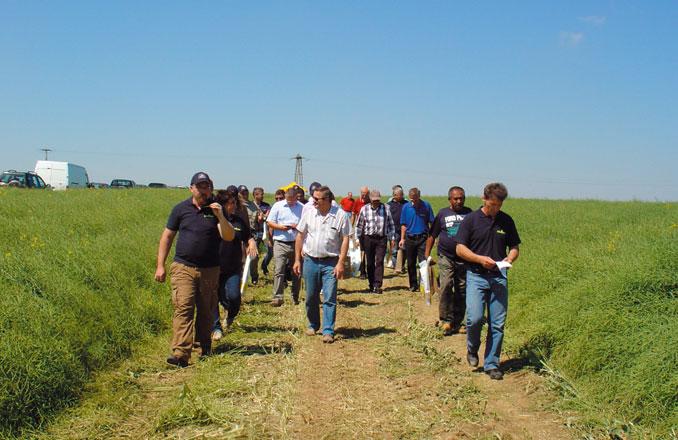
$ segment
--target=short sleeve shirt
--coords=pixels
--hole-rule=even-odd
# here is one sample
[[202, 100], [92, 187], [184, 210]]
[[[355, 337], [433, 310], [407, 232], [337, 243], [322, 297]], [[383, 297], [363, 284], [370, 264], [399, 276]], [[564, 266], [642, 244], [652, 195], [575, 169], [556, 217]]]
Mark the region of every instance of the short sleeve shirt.
[[[488, 256], [496, 261], [500, 261], [507, 257], [507, 248], [520, 245], [520, 239], [513, 219], [506, 213], [499, 211], [495, 218], [488, 216], [483, 213], [481, 208], [467, 215], [462, 222], [455, 238], [457, 243], [465, 245], [473, 252], [479, 255]], [[482, 268], [481, 264], [471, 263], [470, 267], [477, 270]]]
[[341, 199], [340, 204], [342, 208], [345, 212], [351, 213], [352, 212], [355, 201], [353, 198], [343, 197], [345, 198]]
[[174, 261], [193, 267], [214, 267], [219, 266], [219, 245], [222, 240], [217, 229], [218, 220], [211, 210], [201, 210], [193, 204], [192, 197], [176, 205], [171, 212], [166, 225], [167, 229], [178, 232]]
[[360, 212], [360, 211], [365, 204], [365, 201], [361, 198], [357, 198], [354, 203], [353, 206], [353, 214], [355, 214], [357, 216]]
[[[303, 206], [300, 202], [295, 201], [292, 205], [288, 205], [287, 200], [282, 200], [275, 203], [272, 207], [268, 217], [269, 222], [285, 225], [299, 224], [304, 204]], [[294, 241], [296, 237], [297, 231], [294, 229], [284, 231], [276, 229], [272, 231], [273, 240], [280, 241]]]
[[401, 211], [400, 224], [406, 226], [406, 234], [411, 235], [416, 235], [430, 232], [429, 231], [429, 224], [434, 221], [434, 215], [430, 204], [424, 200], [420, 200], [420, 202], [416, 207], [411, 201], [404, 205]]
[[441, 209], [435, 217], [431, 230], [431, 237], [439, 239], [438, 244], [438, 254], [452, 259], [456, 258], [456, 237], [459, 227], [463, 220], [472, 210], [467, 207], [462, 207], [458, 213], [449, 207]]
[[243, 203], [243, 204], [246, 209], [249, 222], [249, 226], [251, 230], [257, 230], [258, 226], [258, 216], [260, 209], [253, 201], [250, 200]]
[[241, 273], [242, 269], [242, 260], [243, 254], [242, 245], [247, 243], [251, 237], [251, 231], [249, 225], [236, 215], [231, 215], [226, 218], [232, 225], [235, 231], [235, 238], [229, 242], [222, 240], [219, 248], [220, 270], [222, 274], [230, 274]]
[[303, 216], [297, 227], [298, 232], [306, 234], [304, 241], [303, 248], [304, 254], [316, 258], [338, 257], [340, 253], [342, 242], [344, 237], [349, 235], [350, 231], [350, 223], [348, 215], [341, 209], [337, 206], [331, 206], [329, 212], [324, 216], [316, 209], [308, 210]]

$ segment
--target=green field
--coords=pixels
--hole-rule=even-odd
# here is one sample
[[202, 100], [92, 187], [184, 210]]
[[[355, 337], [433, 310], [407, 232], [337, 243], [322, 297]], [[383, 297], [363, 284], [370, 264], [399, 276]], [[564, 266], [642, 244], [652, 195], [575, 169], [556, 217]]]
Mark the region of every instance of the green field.
[[[506, 350], [521, 354], [548, 375], [561, 397], [559, 408], [578, 411], [584, 425], [638, 436], [667, 437], [678, 425], [678, 204], [670, 203], [519, 200], [509, 198], [503, 209], [514, 217], [522, 239], [521, 256], [512, 272]], [[153, 281], [157, 242], [171, 207], [188, 194], [183, 190], [88, 191], [47, 192], [0, 189], [0, 315], [0, 433], [19, 436], [24, 429], [42, 427], [60, 410], [77, 402], [94, 372], [113, 368], [154, 337], [167, 334], [170, 321], [169, 285]], [[447, 203], [444, 197], [427, 198], [436, 210]], [[480, 200], [472, 198], [466, 205], [477, 208]]]

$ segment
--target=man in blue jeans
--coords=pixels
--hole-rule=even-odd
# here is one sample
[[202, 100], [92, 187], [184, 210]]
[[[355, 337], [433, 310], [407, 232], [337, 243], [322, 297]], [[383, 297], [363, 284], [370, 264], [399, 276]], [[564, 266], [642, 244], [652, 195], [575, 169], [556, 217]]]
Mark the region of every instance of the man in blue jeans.
[[308, 322], [307, 335], [312, 336], [318, 333], [321, 324], [319, 310], [321, 289], [323, 293], [323, 308], [322, 331], [324, 343], [334, 343], [334, 328], [336, 313], [337, 280], [343, 278], [344, 264], [348, 249], [351, 225], [349, 216], [337, 205], [332, 205], [332, 192], [327, 186], [321, 186], [312, 193], [316, 208], [306, 210], [296, 228], [298, 232], [295, 243], [295, 262], [292, 270], [297, 276], [301, 276], [302, 262], [302, 250], [304, 255], [303, 270], [306, 292], [306, 311]]
[[483, 369], [492, 379], [499, 380], [503, 378], [503, 374], [499, 368], [499, 361], [503, 339], [508, 302], [507, 268], [518, 259], [520, 239], [513, 219], [500, 209], [509, 192], [502, 183], [491, 183], [485, 186], [483, 194], [483, 206], [465, 217], [456, 236], [456, 254], [470, 263], [467, 271], [466, 302], [467, 326], [467, 361], [473, 368], [479, 364], [478, 354], [484, 311], [488, 310], [487, 322], [488, 330], [485, 347]]

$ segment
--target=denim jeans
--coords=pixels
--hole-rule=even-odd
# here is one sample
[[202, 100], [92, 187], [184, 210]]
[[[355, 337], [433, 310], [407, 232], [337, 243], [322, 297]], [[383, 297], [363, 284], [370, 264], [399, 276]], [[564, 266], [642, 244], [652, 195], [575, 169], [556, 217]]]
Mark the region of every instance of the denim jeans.
[[334, 329], [336, 313], [337, 295], [337, 280], [333, 272], [339, 258], [318, 259], [306, 256], [303, 265], [303, 274], [305, 282], [306, 294], [306, 300], [305, 304], [307, 317], [309, 323], [308, 327], [317, 331], [320, 327], [320, 316], [319, 312], [320, 298], [321, 289], [323, 293], [323, 303], [322, 334], [334, 335]]
[[[219, 291], [218, 289], [219, 302], [224, 308], [226, 311], [226, 319], [229, 324], [232, 323], [239, 312], [241, 303], [240, 283], [241, 279], [240, 273], [233, 274], [221, 274], [219, 278]], [[219, 309], [217, 305], [214, 319], [213, 330], [217, 329], [222, 330], [219, 314]]]
[[485, 371], [492, 369], [499, 368], [499, 361], [504, 333], [504, 326], [507, 314], [508, 300], [508, 285], [507, 278], [499, 273], [477, 273], [468, 269], [467, 274], [466, 295], [467, 333], [467, 350], [472, 353], [477, 353], [480, 346], [480, 335], [482, 327], [484, 311], [488, 310], [487, 322], [488, 326], [483, 367]]

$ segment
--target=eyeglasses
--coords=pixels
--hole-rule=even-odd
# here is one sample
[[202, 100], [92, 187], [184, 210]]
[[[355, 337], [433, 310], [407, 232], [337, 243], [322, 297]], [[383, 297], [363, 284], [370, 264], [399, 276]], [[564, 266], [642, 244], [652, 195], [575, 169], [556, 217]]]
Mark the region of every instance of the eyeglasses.
[[284, 199], [284, 197], [282, 196], [276, 196], [275, 199], [276, 201], [280, 201]]
[[325, 200], [329, 198], [327, 197], [320, 197], [322, 198], [313, 197], [313, 198], [316, 202], [320, 200]]

